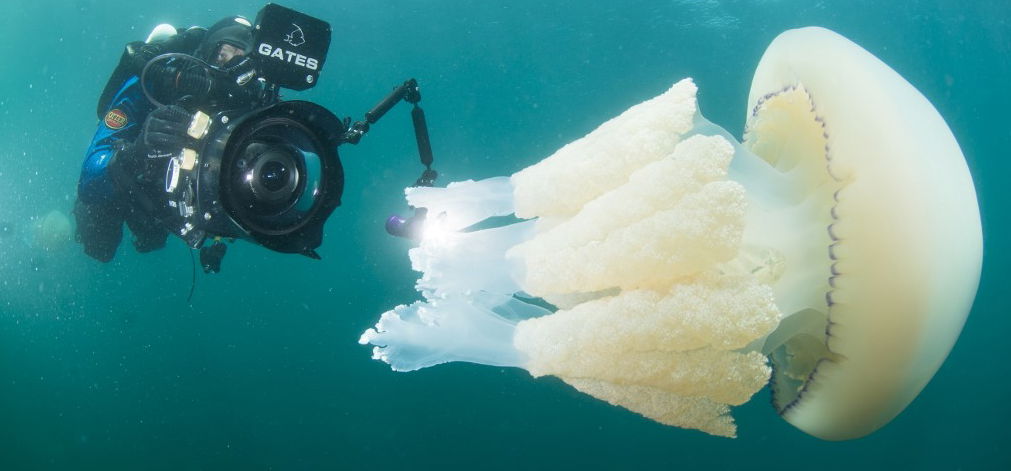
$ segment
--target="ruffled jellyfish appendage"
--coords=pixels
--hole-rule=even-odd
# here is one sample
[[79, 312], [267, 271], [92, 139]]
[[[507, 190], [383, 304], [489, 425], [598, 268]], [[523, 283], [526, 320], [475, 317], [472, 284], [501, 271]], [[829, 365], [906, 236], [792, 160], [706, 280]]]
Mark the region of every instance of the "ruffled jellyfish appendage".
[[491, 218], [510, 215], [514, 212], [512, 198], [512, 187], [507, 177], [496, 177], [477, 182], [469, 181], [452, 183], [446, 188], [409, 188], [406, 193], [408, 202], [412, 207], [428, 209], [428, 214], [421, 243], [409, 253], [413, 269], [423, 274], [416, 287], [429, 298], [469, 292], [484, 291], [510, 295], [521, 290], [512, 275], [520, 267], [512, 267], [505, 257], [505, 251], [520, 242], [530, 238], [534, 230], [533, 221], [506, 225], [484, 230], [465, 232], [460, 231]]
[[500, 177], [477, 182], [470, 181], [453, 183], [446, 188], [412, 188], [407, 191], [408, 202], [413, 206], [429, 210], [421, 244], [409, 252], [413, 268], [423, 274], [416, 286], [425, 299], [408, 306], [402, 305], [383, 314], [378, 324], [363, 335], [360, 343], [374, 343], [373, 358], [383, 360], [399, 371], [409, 371], [451, 361], [463, 361], [500, 366], [521, 366], [527, 361], [524, 355], [512, 346], [515, 324], [520, 320], [549, 314], [548, 309], [520, 301], [512, 296], [521, 289], [511, 275], [505, 255], [506, 250], [533, 235], [533, 220], [489, 229], [467, 232], [460, 231], [486, 219], [513, 213], [512, 188], [507, 177]]
[[[785, 419], [814, 436], [836, 440], [864, 436], [888, 422], [916, 396], [946, 357], [969, 311], [978, 281], [982, 251], [978, 208], [968, 168], [947, 126], [926, 99], [887, 66], [844, 38], [818, 27], [785, 32], [769, 47], [754, 77], [744, 145], [698, 114], [695, 85], [687, 78], [660, 96], [633, 107], [544, 160], [511, 176], [409, 192], [411, 205], [428, 208], [427, 236], [410, 254], [424, 301], [390, 310], [360, 341], [375, 345], [374, 356], [404, 371], [456, 360], [526, 368], [533, 376], [554, 375], [583, 392], [657, 421], [723, 436], [736, 436], [730, 408], [747, 401], [766, 384], [772, 385], [775, 406]], [[524, 222], [500, 223], [510, 213]]]
[[359, 343], [374, 343], [373, 358], [387, 362], [395, 371], [411, 371], [447, 362], [459, 361], [498, 366], [522, 366], [528, 361], [524, 354], [514, 348], [512, 343], [516, 324], [520, 319], [547, 314], [548, 310], [522, 302], [511, 297], [481, 291], [466, 295], [432, 299], [416, 302], [409, 306], [402, 305], [383, 314], [376, 326], [363, 334]]
[[[659, 97], [639, 105], [510, 179], [515, 206], [501, 201], [502, 178], [454, 185], [444, 189], [413, 189], [408, 199], [413, 206], [427, 208], [432, 234], [410, 253], [414, 268], [423, 273], [417, 285], [427, 301], [391, 311], [361, 341], [377, 345], [374, 355], [400, 370], [459, 360], [527, 368], [534, 376], [555, 375], [586, 392], [667, 424], [701, 429], [717, 435], [734, 436], [735, 430], [728, 406], [744, 403], [768, 382], [770, 371], [760, 345], [781, 319], [770, 287], [745, 270], [724, 267], [739, 253], [747, 204], [743, 186], [726, 178], [734, 153], [742, 150], [721, 137], [695, 134], [698, 122], [694, 83], [684, 80]], [[440, 231], [473, 225], [481, 217], [501, 216], [506, 209], [533, 220], [470, 232]], [[484, 301], [491, 293], [524, 313], [507, 319]], [[524, 301], [517, 294], [558, 301], [566, 308], [551, 313]], [[578, 190], [584, 203], [572, 210], [572, 199], [560, 192]], [[499, 208], [482, 213], [474, 206]], [[494, 331], [493, 339], [479, 338]]]

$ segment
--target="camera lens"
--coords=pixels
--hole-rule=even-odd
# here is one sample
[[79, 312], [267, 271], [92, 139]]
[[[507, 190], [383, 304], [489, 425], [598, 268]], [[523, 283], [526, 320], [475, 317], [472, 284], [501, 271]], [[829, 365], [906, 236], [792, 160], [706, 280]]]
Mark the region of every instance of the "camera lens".
[[261, 170], [260, 183], [268, 190], [272, 192], [276, 192], [282, 189], [286, 183], [288, 175], [288, 169], [282, 162], [274, 160], [264, 164]]
[[278, 102], [235, 123], [233, 128], [225, 127], [213, 142], [221, 152], [220, 160], [204, 159], [208, 174], [198, 190], [209, 199], [220, 194], [220, 204], [229, 217], [222, 225], [232, 223], [227, 229], [241, 231], [239, 237], [248, 237], [269, 248], [282, 252], [301, 253], [311, 257], [318, 257], [313, 250], [321, 243], [323, 223], [339, 204], [343, 188], [343, 171], [336, 151], [338, 131], [342, 130], [343, 123], [326, 109], [309, 102]]
[[235, 170], [230, 187], [237, 202], [248, 211], [250, 216], [269, 217], [283, 213], [296, 204], [300, 197], [304, 187], [305, 161], [303, 152], [287, 143], [268, 140], [264, 141], [252, 141], [244, 148], [240, 158], [235, 160]]

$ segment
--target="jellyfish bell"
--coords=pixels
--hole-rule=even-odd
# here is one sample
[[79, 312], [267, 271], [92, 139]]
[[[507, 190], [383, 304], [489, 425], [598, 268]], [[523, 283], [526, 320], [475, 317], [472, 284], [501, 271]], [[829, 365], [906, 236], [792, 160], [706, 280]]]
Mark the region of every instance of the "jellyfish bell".
[[61, 249], [67, 246], [71, 240], [71, 224], [69, 218], [62, 212], [58, 210], [52, 210], [36, 222], [33, 228], [32, 237], [32, 246], [45, 252], [53, 252]]
[[[409, 253], [423, 300], [389, 311], [360, 340], [374, 345], [373, 356], [404, 372], [454, 360], [526, 368], [533, 376], [554, 375], [581, 391], [662, 423], [729, 437], [737, 435], [730, 408], [744, 403], [771, 381], [776, 408], [786, 420], [812, 435], [837, 441], [867, 435], [888, 422], [916, 396], [943, 361], [959, 333], [976, 291], [981, 262], [981, 232], [975, 194], [965, 161], [947, 126], [926, 99], [892, 70], [848, 40], [820, 27], [786, 32], [774, 41], [760, 63], [753, 84], [744, 145], [699, 114], [694, 83], [686, 78], [661, 95], [633, 107], [540, 162], [509, 176], [408, 191], [408, 202], [444, 224], [445, 234], [423, 240]], [[475, 229], [477, 223], [512, 214], [526, 221]]]
[[944, 360], [958, 336], [975, 297], [981, 268], [982, 234], [975, 189], [962, 152], [947, 125], [929, 101], [891, 68], [844, 37], [820, 27], [787, 31], [773, 41], [757, 66], [750, 93], [745, 146], [783, 172], [807, 173], [810, 191], [827, 204], [826, 270], [831, 273], [822, 307], [826, 318], [824, 333], [815, 337], [824, 348], [805, 348], [803, 335], [785, 341], [773, 352], [775, 405], [786, 420], [810, 434], [827, 439], [847, 439], [867, 435], [892, 419], [915, 398]]

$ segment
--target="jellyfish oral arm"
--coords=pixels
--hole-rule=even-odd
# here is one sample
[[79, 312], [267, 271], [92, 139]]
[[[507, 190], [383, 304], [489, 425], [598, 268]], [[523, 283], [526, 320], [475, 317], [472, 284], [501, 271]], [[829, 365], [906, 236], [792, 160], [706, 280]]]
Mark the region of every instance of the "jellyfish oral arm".
[[[781, 318], [770, 287], [745, 269], [731, 267], [741, 241], [747, 197], [742, 186], [725, 177], [739, 147], [723, 137], [696, 133], [697, 112], [694, 83], [685, 79], [654, 100], [638, 105], [542, 162], [508, 179], [514, 199], [510, 205], [498, 179], [415, 191], [411, 205], [427, 207], [430, 221], [456, 230], [424, 241], [410, 253], [414, 268], [423, 273], [417, 285], [425, 301], [385, 313], [379, 324], [362, 337], [362, 342], [375, 345], [374, 356], [403, 371], [450, 361], [468, 361], [525, 368], [536, 376], [555, 375], [585, 392], [667, 424], [700, 429], [717, 435], [732, 436], [737, 432], [728, 410], [744, 402], [765, 385], [771, 372], [759, 347]], [[460, 231], [481, 217], [493, 217], [510, 208], [533, 219], [490, 229]], [[567, 184], [590, 181], [582, 189], [586, 201], [576, 213], [567, 213], [570, 200], [551, 193], [560, 178]], [[525, 296], [539, 296], [560, 308], [553, 312], [527, 303]], [[589, 160], [565, 169], [558, 161], [575, 159], [574, 154]], [[528, 195], [536, 191], [558, 205]], [[503, 303], [488, 303], [488, 296], [509, 300]], [[473, 207], [500, 208], [482, 213]]]
[[469, 297], [453, 296], [447, 299], [420, 301], [408, 306], [403, 305], [383, 314], [375, 328], [367, 330], [360, 339], [361, 344], [373, 344], [373, 358], [388, 363], [394, 371], [411, 371], [443, 363], [457, 361], [499, 366], [523, 366], [527, 361], [526, 356], [512, 346], [516, 322], [495, 311], [510, 310], [510, 304], [518, 302], [509, 297], [483, 292]]
[[402, 305], [383, 314], [376, 326], [363, 334], [359, 343], [374, 345], [372, 358], [388, 362], [395, 371], [408, 371], [453, 361], [471, 362], [499, 366], [523, 366], [528, 358], [513, 346], [514, 327], [520, 320], [549, 314], [547, 309], [521, 301], [513, 295], [521, 291], [514, 274], [519, 268], [510, 268], [512, 262], [506, 259], [505, 251], [533, 235], [533, 220], [498, 227], [466, 232], [462, 230], [488, 219], [513, 213], [512, 188], [508, 178], [498, 177], [485, 180], [452, 183], [446, 188], [411, 188], [406, 191], [410, 205], [428, 210], [420, 245], [409, 251], [412, 267], [421, 274], [416, 286], [424, 299], [409, 305]]
[[[403, 372], [456, 360], [527, 369], [533, 376], [555, 375], [579, 390], [659, 422], [732, 438], [737, 433], [730, 411], [770, 383], [776, 410], [789, 422], [811, 435], [830, 440], [856, 439], [885, 425], [913, 400], [947, 356], [970, 309], [980, 277], [982, 243], [978, 207], [967, 165], [949, 129], [927, 100], [890, 68], [846, 39], [820, 27], [785, 32], [768, 48], [754, 76], [744, 144], [698, 114], [695, 83], [686, 78], [659, 96], [631, 108], [538, 163], [510, 176], [409, 192], [411, 205], [428, 208], [428, 236], [410, 254], [423, 301], [389, 311], [360, 340], [374, 346], [374, 357]], [[487, 219], [511, 214], [525, 220], [493, 227]]]

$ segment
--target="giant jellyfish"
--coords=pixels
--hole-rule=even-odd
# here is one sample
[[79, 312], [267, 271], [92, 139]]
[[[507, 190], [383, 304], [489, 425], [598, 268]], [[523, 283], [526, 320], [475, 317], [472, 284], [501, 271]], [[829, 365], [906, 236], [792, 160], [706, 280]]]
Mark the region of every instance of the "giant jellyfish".
[[743, 143], [700, 116], [694, 83], [687, 78], [657, 97], [634, 106], [536, 164], [509, 176], [406, 191], [408, 203], [428, 211], [423, 240], [409, 254], [423, 300], [388, 311], [360, 340], [374, 345], [373, 356], [404, 372], [455, 360], [524, 368], [535, 376], [554, 375], [581, 391], [664, 424], [701, 430], [715, 435], [737, 436], [730, 410], [769, 384], [775, 408], [785, 420], [811, 435], [834, 441], [862, 437], [887, 424], [918, 395], [944, 360], [958, 336], [974, 299], [981, 267], [982, 239], [976, 195], [966, 162], [948, 126], [927, 99], [887, 65], [849, 40], [820, 27], [783, 32], [768, 48], [756, 69], [750, 93]]

